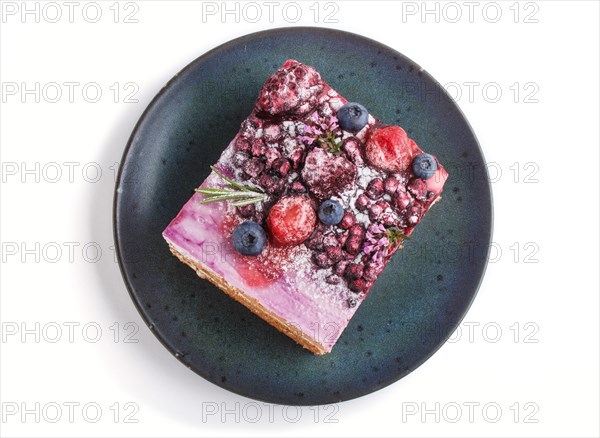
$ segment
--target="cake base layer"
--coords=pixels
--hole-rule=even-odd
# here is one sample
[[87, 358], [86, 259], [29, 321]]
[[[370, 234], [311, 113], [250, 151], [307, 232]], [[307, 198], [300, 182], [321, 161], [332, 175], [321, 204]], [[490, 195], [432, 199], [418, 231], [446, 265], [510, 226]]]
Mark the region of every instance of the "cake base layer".
[[280, 317], [275, 313], [263, 306], [259, 300], [246, 294], [243, 290], [232, 285], [221, 276], [213, 271], [204, 264], [186, 255], [171, 242], [168, 242], [170, 250], [179, 260], [192, 268], [200, 278], [208, 280], [221, 290], [277, 329], [314, 354], [321, 355], [328, 353], [326, 347], [296, 327]]

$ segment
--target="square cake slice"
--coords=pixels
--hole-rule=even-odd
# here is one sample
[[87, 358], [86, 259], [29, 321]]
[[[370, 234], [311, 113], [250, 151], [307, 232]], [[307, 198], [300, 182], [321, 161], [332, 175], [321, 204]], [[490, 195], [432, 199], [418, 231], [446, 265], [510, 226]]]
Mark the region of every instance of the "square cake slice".
[[349, 103], [325, 82], [314, 68], [289, 59], [262, 86], [253, 111], [241, 124], [241, 129], [223, 152], [211, 172], [163, 233], [172, 253], [206, 279], [269, 323], [315, 354], [329, 353], [393, 254], [440, 196], [448, 174], [434, 156], [424, 153], [401, 127], [383, 124], [358, 103]]

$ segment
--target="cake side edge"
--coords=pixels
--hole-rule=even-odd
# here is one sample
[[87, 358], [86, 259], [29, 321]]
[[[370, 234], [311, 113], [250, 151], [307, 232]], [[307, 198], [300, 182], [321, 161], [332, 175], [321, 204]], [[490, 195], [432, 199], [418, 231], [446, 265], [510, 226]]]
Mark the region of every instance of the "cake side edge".
[[169, 240], [165, 238], [169, 246], [171, 253], [181, 261], [193, 269], [200, 278], [205, 279], [209, 281], [222, 291], [246, 307], [252, 312], [284, 334], [292, 339], [306, 349], [317, 355], [323, 355], [330, 352], [326, 347], [315, 339], [293, 326], [291, 326], [283, 319], [273, 312], [262, 305], [259, 300], [246, 294], [243, 290], [232, 285], [220, 275], [216, 273], [201, 262], [188, 256]]

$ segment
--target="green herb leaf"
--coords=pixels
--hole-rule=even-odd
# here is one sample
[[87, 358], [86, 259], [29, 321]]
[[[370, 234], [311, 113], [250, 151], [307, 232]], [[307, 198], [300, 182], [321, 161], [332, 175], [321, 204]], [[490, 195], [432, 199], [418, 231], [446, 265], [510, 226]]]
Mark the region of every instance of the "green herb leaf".
[[213, 188], [196, 188], [195, 191], [206, 195], [223, 194], [229, 193], [231, 191], [227, 189]]
[[205, 199], [201, 200], [199, 204], [205, 204], [222, 201], [232, 201], [232, 206], [242, 206], [264, 201], [267, 197], [267, 196], [262, 190], [241, 184], [225, 176], [213, 166], [211, 166], [212, 171], [216, 173], [221, 178], [228, 183], [229, 188], [205, 188], [201, 187], [194, 190], [204, 195]]
[[265, 198], [266, 200], [266, 195], [263, 196], [255, 197], [244, 200], [232, 202], [233, 207], [234, 206], [243, 206], [263, 201]]
[[341, 153], [341, 149], [342, 143], [341, 141], [337, 142], [334, 135], [331, 131], [327, 131], [324, 136], [318, 139], [320, 147], [333, 154], [337, 155]]
[[230, 179], [225, 176], [217, 169], [213, 166], [210, 166], [213, 172], [214, 172], [224, 180], [226, 181], [233, 187], [243, 191], [250, 191], [254, 192], [263, 193], [263, 192], [257, 189], [251, 187], [245, 186], [235, 181]]
[[390, 242], [391, 246], [395, 247], [399, 245], [405, 240], [409, 239], [409, 237], [402, 233], [398, 228], [394, 227], [391, 227], [387, 229], [386, 234]]

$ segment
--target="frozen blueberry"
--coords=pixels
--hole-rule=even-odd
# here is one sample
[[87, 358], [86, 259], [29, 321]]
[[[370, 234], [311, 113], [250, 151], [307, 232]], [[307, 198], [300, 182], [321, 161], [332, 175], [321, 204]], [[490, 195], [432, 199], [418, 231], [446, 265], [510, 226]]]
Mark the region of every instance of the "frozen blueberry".
[[425, 180], [431, 178], [435, 173], [437, 169], [437, 163], [434, 157], [429, 154], [423, 153], [418, 155], [413, 159], [412, 164], [412, 170], [416, 177], [420, 178]]
[[340, 127], [345, 131], [354, 132], [360, 131], [367, 123], [369, 114], [366, 108], [361, 104], [350, 102], [343, 106], [339, 109], [337, 115]]
[[319, 218], [324, 224], [329, 225], [335, 225], [339, 223], [342, 219], [344, 215], [344, 210], [339, 202], [330, 199], [325, 201], [320, 205], [318, 213]]
[[233, 243], [235, 250], [239, 252], [240, 254], [254, 256], [259, 254], [264, 248], [266, 244], [266, 235], [264, 229], [257, 223], [253, 221], [246, 221], [236, 227], [233, 232]]

